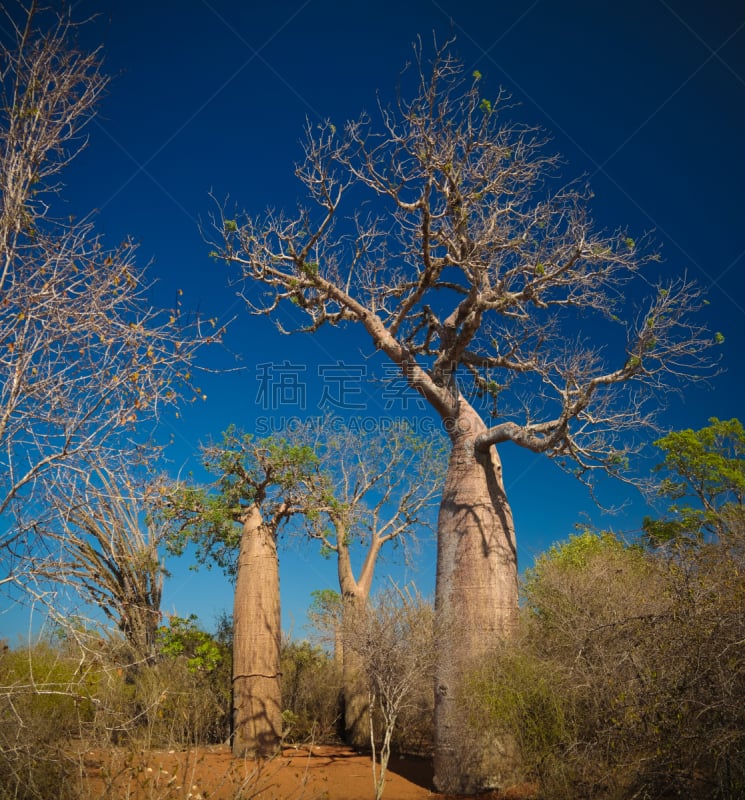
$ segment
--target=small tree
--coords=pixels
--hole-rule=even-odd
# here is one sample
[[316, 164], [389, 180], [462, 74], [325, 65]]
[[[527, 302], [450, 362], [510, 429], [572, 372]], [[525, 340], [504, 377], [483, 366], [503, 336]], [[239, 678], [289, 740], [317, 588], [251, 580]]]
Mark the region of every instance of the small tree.
[[434, 673], [436, 647], [433, 608], [414, 590], [387, 589], [378, 595], [363, 614], [348, 614], [345, 620], [347, 645], [358, 655], [367, 688], [369, 708], [369, 739], [372, 749], [372, 769], [376, 800], [380, 800], [384, 792], [386, 773], [391, 751], [391, 743], [398, 719], [417, 695], [419, 687], [424, 683], [431, 683]]
[[225, 433], [221, 444], [203, 447], [204, 467], [217, 477], [215, 484], [207, 488], [181, 486], [174, 494], [169, 515], [181, 521], [181, 530], [171, 540], [171, 549], [180, 554], [189, 542], [196, 544], [198, 559], [203, 563], [215, 563], [235, 577], [233, 624], [233, 752], [236, 757], [272, 755], [277, 749], [282, 737], [281, 676], [281, 624], [277, 541], [280, 530], [293, 516], [309, 511], [308, 480], [316, 460], [310, 447], [291, 443], [279, 436], [257, 439], [232, 428]]
[[705, 538], [724, 536], [738, 515], [742, 521], [745, 510], [745, 433], [741, 422], [736, 419], [724, 421], [711, 417], [709, 425], [697, 431], [690, 429], [671, 432], [654, 443], [664, 453], [664, 460], [655, 470], [665, 476], [658, 488], [659, 496], [675, 501], [669, 508], [666, 515], [659, 519], [648, 517], [644, 520], [643, 527], [650, 542], [657, 545], [672, 541], [701, 543]]
[[261, 218], [220, 214], [215, 252], [239, 269], [245, 281], [262, 285], [243, 294], [252, 312], [273, 314], [284, 300], [304, 311], [310, 332], [324, 325], [357, 324], [441, 418], [451, 441], [451, 455], [439, 513], [436, 609], [448, 632], [437, 652], [435, 783], [442, 792], [474, 792], [509, 779], [498, 742], [464, 740], [458, 696], [473, 663], [514, 631], [518, 614], [515, 532], [497, 447], [510, 443], [548, 457], [587, 483], [600, 473], [621, 475], [636, 446], [632, 432], [652, 425], [660, 390], [707, 371], [706, 349], [716, 341], [690, 318], [700, 305], [700, 291], [683, 277], [655, 287], [645, 305], [628, 307], [629, 285], [656, 256], [626, 233], [595, 231], [588, 210], [591, 193], [574, 184], [555, 187], [558, 158], [546, 154], [538, 131], [503, 121], [504, 94], [488, 96], [478, 71], [468, 80], [446, 47], [437, 51], [430, 68], [417, 49], [411, 100], [403, 89], [396, 107], [382, 107], [377, 127], [366, 114], [339, 129], [331, 122], [308, 127], [304, 161], [295, 169], [308, 201], [296, 215], [270, 212]]

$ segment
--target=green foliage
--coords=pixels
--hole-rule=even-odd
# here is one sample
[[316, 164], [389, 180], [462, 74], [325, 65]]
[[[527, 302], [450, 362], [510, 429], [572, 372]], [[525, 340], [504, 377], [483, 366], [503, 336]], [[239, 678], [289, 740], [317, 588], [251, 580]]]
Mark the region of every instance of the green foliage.
[[185, 657], [187, 668], [190, 672], [210, 672], [216, 669], [222, 662], [225, 654], [212, 636], [199, 628], [196, 615], [192, 614], [187, 619], [174, 616], [169, 617], [169, 626], [163, 626], [158, 629], [159, 649], [162, 655], [170, 658]]
[[232, 426], [224, 433], [220, 443], [202, 448], [204, 468], [217, 478], [211, 486], [179, 485], [172, 491], [166, 514], [179, 524], [168, 542], [170, 552], [181, 555], [189, 544], [195, 544], [197, 563], [216, 566], [233, 575], [241, 535], [240, 522], [252, 505], [258, 507], [266, 524], [277, 530], [292, 514], [300, 511], [308, 482], [319, 461], [311, 447], [278, 434], [259, 439]]
[[657, 493], [661, 496], [673, 501], [664, 517], [657, 519], [647, 517], [642, 525], [650, 543], [659, 544], [674, 540], [700, 542], [708, 536], [721, 536], [726, 529], [732, 516], [742, 515], [745, 496], [745, 432], [740, 421], [736, 419], [724, 421], [712, 417], [707, 426], [697, 431], [689, 429], [671, 432], [654, 443], [664, 454], [664, 460], [655, 470], [663, 476]]
[[525, 649], [505, 650], [474, 673], [465, 688], [465, 703], [469, 710], [472, 725], [480, 728], [485, 726], [498, 733], [512, 736], [519, 749], [522, 761], [528, 764], [541, 765], [554, 756], [565, 742], [573, 739], [577, 733], [573, 722], [571, 683], [567, 678], [561, 665], [549, 660], [543, 660]]
[[322, 590], [314, 590], [311, 592], [312, 602], [308, 612], [314, 616], [318, 616], [335, 615], [341, 613], [342, 603], [341, 595], [337, 591], [330, 589], [324, 589]]
[[315, 261], [305, 261], [301, 266], [301, 270], [306, 276], [310, 277], [314, 277], [318, 275], [319, 269], [319, 263]]
[[554, 544], [544, 553], [537, 558], [533, 567], [526, 570], [524, 580], [526, 594], [530, 595], [533, 587], [539, 585], [545, 570], [574, 570], [585, 567], [593, 558], [610, 552], [619, 553], [625, 549], [625, 544], [610, 532], [595, 532], [586, 528], [580, 533], [570, 535], [566, 541]]
[[224, 229], [226, 233], [234, 233], [238, 231], [238, 226], [236, 220], [232, 220], [228, 219], [229, 220], [224, 220]]

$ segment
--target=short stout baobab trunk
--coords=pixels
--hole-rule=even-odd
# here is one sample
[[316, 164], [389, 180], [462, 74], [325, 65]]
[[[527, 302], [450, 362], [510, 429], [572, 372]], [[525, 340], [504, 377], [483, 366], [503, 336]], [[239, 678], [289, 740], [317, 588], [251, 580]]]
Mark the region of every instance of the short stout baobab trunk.
[[452, 441], [452, 450], [439, 514], [436, 607], [439, 626], [435, 686], [435, 785], [439, 791], [456, 794], [469, 794], [509, 784], [515, 769], [514, 749], [509, 741], [484, 737], [468, 723], [463, 701], [469, 675], [482, 658], [514, 632], [518, 610], [516, 546], [512, 516], [504, 491], [501, 464], [494, 446], [484, 453], [476, 452], [475, 439], [487, 429], [479, 416], [465, 404], [461, 414], [446, 422]]
[[233, 681], [233, 757], [266, 757], [275, 753], [280, 743], [282, 730], [280, 646], [281, 642], [281, 628], [278, 559], [275, 536], [263, 523], [260, 512], [253, 506], [244, 515], [237, 571], [234, 606]]

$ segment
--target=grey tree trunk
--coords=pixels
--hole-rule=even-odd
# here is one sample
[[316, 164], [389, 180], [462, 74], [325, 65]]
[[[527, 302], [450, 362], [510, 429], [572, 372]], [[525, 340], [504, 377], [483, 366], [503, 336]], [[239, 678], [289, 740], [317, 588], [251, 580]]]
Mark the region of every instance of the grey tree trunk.
[[484, 423], [472, 408], [461, 399], [458, 417], [449, 422], [452, 448], [439, 515], [436, 593], [435, 603], [439, 629], [438, 636], [435, 694], [435, 786], [440, 792], [470, 794], [509, 783], [514, 769], [514, 754], [509, 741], [486, 740], [468, 725], [463, 710], [461, 693], [469, 673], [479, 659], [514, 631], [518, 609], [516, 548], [512, 515], [504, 492], [501, 464], [494, 446], [485, 453], [475, 452], [475, 438], [486, 430]]
[[244, 517], [238, 564], [234, 603], [233, 686], [233, 757], [262, 757], [272, 755], [280, 745], [282, 728], [281, 705], [281, 673], [280, 658], [281, 628], [278, 560], [275, 535], [264, 524], [259, 510], [252, 506]]
[[[362, 659], [353, 647], [345, 644], [343, 648], [342, 677], [342, 686], [344, 705], [344, 733], [347, 744], [358, 749], [370, 748], [369, 704], [368, 689], [364, 676]], [[344, 598], [344, 618], [343, 625], [346, 633], [353, 635], [359, 623], [359, 615], [365, 613], [366, 598]]]
[[[344, 703], [344, 722], [345, 742], [358, 749], [364, 749], [370, 747], [369, 704], [368, 688], [363, 675], [362, 659], [355, 649], [342, 643], [342, 687]], [[380, 543], [377, 539], [372, 540], [358, 580], [354, 576], [346, 537], [342, 536], [338, 538], [337, 562], [340, 588], [342, 596], [342, 637], [348, 632], [354, 635], [359, 626], [359, 616], [365, 614], [369, 598], [374, 570], [380, 549]]]

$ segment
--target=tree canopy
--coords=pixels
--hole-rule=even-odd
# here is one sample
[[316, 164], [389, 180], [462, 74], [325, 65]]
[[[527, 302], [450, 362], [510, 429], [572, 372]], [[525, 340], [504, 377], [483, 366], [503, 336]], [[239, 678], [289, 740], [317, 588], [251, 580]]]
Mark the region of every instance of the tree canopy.
[[659, 496], [673, 501], [662, 518], [647, 517], [643, 522], [644, 531], [651, 542], [657, 544], [677, 540], [701, 541], [705, 538], [725, 536], [735, 517], [743, 518], [743, 502], [745, 498], [745, 432], [739, 419], [722, 420], [712, 417], [708, 425], [698, 430], [686, 429], [672, 432], [654, 442], [664, 455], [664, 459], [655, 469], [662, 477], [658, 489]]

